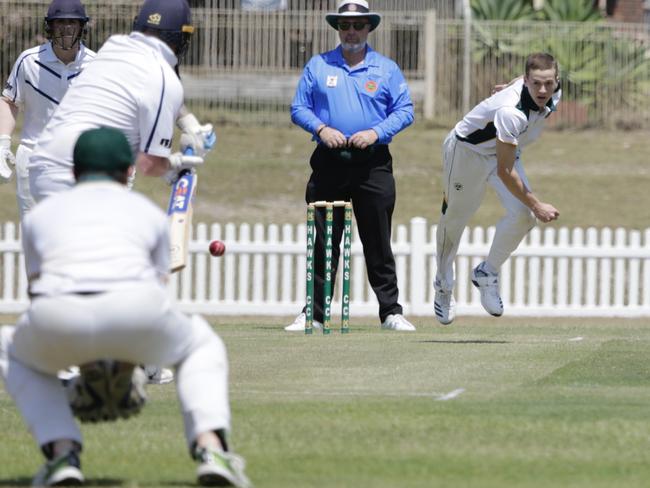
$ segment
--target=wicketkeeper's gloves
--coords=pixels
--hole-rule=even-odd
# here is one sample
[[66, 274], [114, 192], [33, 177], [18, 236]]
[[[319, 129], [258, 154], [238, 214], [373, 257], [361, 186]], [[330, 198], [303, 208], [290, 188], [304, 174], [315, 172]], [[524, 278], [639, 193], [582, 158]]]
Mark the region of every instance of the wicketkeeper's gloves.
[[109, 360], [101, 360], [80, 366], [80, 376], [72, 379], [66, 386], [69, 402], [74, 415], [84, 422], [97, 422], [114, 421], [120, 418], [126, 419], [139, 413], [146, 402], [146, 393], [144, 388], [147, 381], [146, 375], [142, 368], [129, 363]]

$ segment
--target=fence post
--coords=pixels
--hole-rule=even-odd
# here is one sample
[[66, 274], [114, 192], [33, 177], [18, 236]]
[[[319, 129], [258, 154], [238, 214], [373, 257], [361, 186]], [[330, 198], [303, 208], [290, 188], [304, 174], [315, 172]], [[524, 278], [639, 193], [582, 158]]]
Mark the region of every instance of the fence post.
[[[572, 259], [571, 274], [571, 289], [570, 306], [573, 308], [578, 308], [582, 305], [583, 281], [583, 267], [584, 257], [575, 255]], [[572, 230], [571, 247], [580, 249], [584, 249], [584, 232], [582, 228], [575, 228]]]
[[[643, 288], [642, 295], [642, 304], [644, 308], [650, 308], [650, 259], [643, 259], [643, 263], [642, 274], [643, 272], [642, 283]], [[650, 246], [650, 229], [644, 230], [643, 245], [646, 248]]]
[[463, 60], [463, 113], [469, 112], [470, 106], [470, 86], [471, 76], [470, 72], [471, 64], [471, 48], [472, 18], [471, 13], [470, 0], [462, 0], [463, 9], [464, 27]]
[[424, 104], [424, 116], [426, 120], [433, 120], [435, 112], [435, 96], [436, 86], [435, 82], [436, 68], [436, 10], [429, 10], [426, 12], [425, 25], [425, 31], [424, 35], [425, 39], [424, 55], [425, 77]]
[[426, 290], [428, 285], [426, 281], [426, 259], [425, 255], [426, 235], [426, 220], [421, 217], [416, 217], [411, 219], [410, 240], [410, 258], [409, 269], [410, 313], [416, 315], [423, 315], [427, 312], [426, 295]]
[[[611, 307], [611, 258], [602, 258], [600, 265], [600, 291], [599, 306], [605, 309]], [[601, 231], [601, 249], [604, 251], [611, 251], [612, 247], [612, 233], [610, 228], [603, 228]]]
[[[626, 260], [621, 257], [616, 257], [615, 262], [614, 289], [614, 307], [624, 307], [624, 300], [626, 284], [625, 281], [625, 274]], [[620, 252], [624, 251], [626, 247], [627, 234], [625, 229], [621, 228], [617, 228], [615, 232], [615, 248]]]
[[[592, 257], [586, 258], [585, 289], [585, 298], [584, 305], [587, 307], [592, 308], [596, 306], [597, 289], [597, 260]], [[596, 228], [592, 227], [587, 229], [586, 236], [586, 246], [590, 249], [598, 248], [598, 232]]]
[[[210, 267], [209, 300], [211, 301], [215, 301], [220, 299], [222, 295], [222, 281], [221, 277], [222, 263], [222, 259], [209, 259]], [[210, 240], [221, 240], [222, 238], [221, 225], [217, 223], [211, 225], [210, 230]]]
[[[527, 302], [528, 306], [537, 307], [540, 305], [540, 288], [543, 284], [541, 281], [541, 273], [540, 271], [541, 265], [539, 256], [531, 256], [528, 260], [528, 293]], [[535, 253], [540, 248], [541, 234], [539, 227], [534, 227], [529, 234], [528, 247], [535, 249]]]
[[[199, 223], [196, 228], [196, 239], [201, 245], [201, 250], [195, 254], [194, 260], [195, 266], [195, 274], [194, 285], [195, 287], [194, 300], [198, 302], [205, 302], [207, 297], [206, 282], [207, 284], [207, 260], [209, 255], [205, 251], [208, 242], [207, 235], [207, 225], [203, 223]], [[193, 252], [189, 255], [192, 256]]]
[[[627, 283], [628, 289], [628, 299], [627, 303], [628, 307], [638, 307], [640, 304], [639, 296], [640, 276], [640, 270], [641, 260], [638, 258], [631, 258], [628, 263], [628, 274], [629, 278]], [[641, 249], [641, 233], [637, 230], [632, 230], [629, 234], [629, 247], [633, 252], [638, 253]]]
[[[554, 274], [554, 259], [551, 257], [544, 257], [543, 282], [542, 305], [546, 308], [553, 306]], [[544, 232], [543, 247], [551, 248], [555, 247], [555, 229], [551, 227], [545, 227]]]

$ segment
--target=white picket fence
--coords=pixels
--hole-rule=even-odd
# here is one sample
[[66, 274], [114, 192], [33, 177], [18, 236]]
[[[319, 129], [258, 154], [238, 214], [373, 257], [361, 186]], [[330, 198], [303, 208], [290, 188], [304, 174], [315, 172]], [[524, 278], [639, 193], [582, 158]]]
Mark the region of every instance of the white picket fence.
[[[507, 315], [514, 316], [650, 316], [650, 230], [555, 228], [533, 230], [501, 271], [501, 291]], [[248, 315], [294, 315], [303, 307], [305, 284], [305, 225], [270, 225], [198, 224], [190, 244], [191, 264], [171, 280], [170, 293], [176, 297], [184, 310], [209, 314]], [[435, 274], [435, 227], [421, 217], [411, 219], [409, 226], [401, 225], [395, 228], [393, 249], [395, 254], [401, 302], [406, 314], [414, 316], [433, 316], [433, 278]], [[455, 294], [460, 315], [484, 315], [478, 293], [469, 280], [470, 271], [487, 253], [495, 229], [476, 227], [464, 233], [456, 263], [457, 283]], [[19, 237], [14, 223], [4, 223], [0, 237], [2, 287], [0, 295], [0, 313], [16, 313], [27, 306], [26, 281]], [[361, 244], [355, 230], [352, 247], [351, 316], [376, 316], [378, 308], [374, 295], [367, 282]], [[212, 258], [208, 252], [209, 241], [223, 239], [228, 250], [222, 258]], [[340, 311], [340, 290], [337, 286], [333, 310], [335, 318]]]

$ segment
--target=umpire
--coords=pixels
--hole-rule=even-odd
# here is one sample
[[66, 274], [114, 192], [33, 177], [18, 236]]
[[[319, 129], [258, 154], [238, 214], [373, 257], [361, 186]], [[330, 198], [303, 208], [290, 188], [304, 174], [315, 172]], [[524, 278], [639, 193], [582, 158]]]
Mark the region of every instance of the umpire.
[[[340, 45], [336, 49], [314, 56], [305, 67], [291, 107], [292, 121], [311, 134], [318, 144], [310, 159], [312, 172], [306, 191], [307, 203], [322, 200], [351, 200], [364, 252], [369, 281], [377, 297], [382, 328], [403, 331], [412, 331], [416, 328], [404, 318], [399, 300], [394, 258], [391, 247], [391, 222], [396, 196], [391, 157], [388, 146], [393, 136], [414, 122], [413, 106], [405, 79], [396, 63], [376, 52], [367, 43], [367, 36], [380, 24], [380, 15], [370, 11], [367, 0], [340, 0], [337, 12], [325, 15], [327, 23], [339, 32]], [[318, 210], [316, 218], [314, 317], [316, 327], [323, 321], [324, 229], [324, 213]], [[342, 208], [336, 208], [333, 233], [332, 274], [336, 272], [343, 227]], [[295, 331], [304, 330], [305, 316], [304, 311], [284, 330]]]

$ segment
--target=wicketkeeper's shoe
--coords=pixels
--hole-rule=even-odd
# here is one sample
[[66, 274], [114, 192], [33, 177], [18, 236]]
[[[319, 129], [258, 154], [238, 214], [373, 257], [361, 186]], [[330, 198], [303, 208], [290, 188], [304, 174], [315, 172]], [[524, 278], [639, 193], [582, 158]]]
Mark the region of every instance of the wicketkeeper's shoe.
[[216, 449], [198, 447], [194, 453], [194, 457], [199, 463], [197, 470], [197, 480], [199, 485], [204, 486], [230, 486], [240, 488], [252, 488], [252, 484], [244, 473], [245, 465], [244, 459], [234, 453], [226, 452]]
[[79, 486], [83, 484], [84, 478], [80, 468], [80, 460], [77, 452], [73, 450], [49, 461], [44, 464], [32, 481], [32, 486], [37, 486], [41, 487], [50, 486]]
[[173, 382], [174, 378], [174, 373], [171, 369], [159, 367], [154, 365], [147, 365], [143, 367], [147, 377], [147, 384], [157, 384], [159, 385], [166, 384]]
[[485, 310], [490, 314], [498, 317], [503, 314], [503, 304], [500, 296], [498, 274], [494, 274], [484, 269], [484, 261], [472, 270], [472, 283], [480, 290], [481, 303]]
[[456, 302], [451, 291], [436, 290], [434, 301], [434, 309], [436, 317], [441, 324], [448, 325], [452, 323], [455, 317]]
[[63, 370], [58, 371], [57, 376], [64, 386], [65, 386], [72, 380], [80, 376], [80, 368], [77, 366], [71, 366]]
[[381, 325], [381, 329], [400, 331], [414, 331], [416, 330], [415, 326], [408, 321], [402, 314], [392, 314], [388, 315]]
[[[305, 328], [306, 320], [306, 314], [303, 312], [298, 315], [292, 324], [289, 325], [284, 328], [285, 331], [296, 332], [300, 332], [300, 331], [304, 332]], [[322, 323], [313, 319], [313, 329], [322, 329]]]

